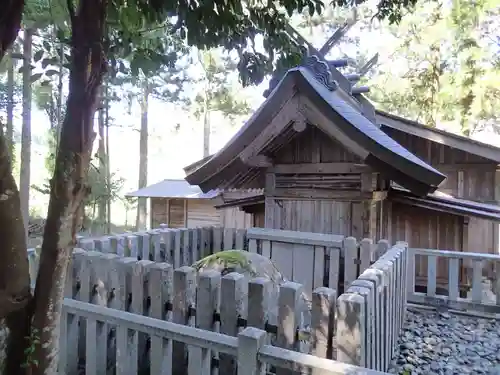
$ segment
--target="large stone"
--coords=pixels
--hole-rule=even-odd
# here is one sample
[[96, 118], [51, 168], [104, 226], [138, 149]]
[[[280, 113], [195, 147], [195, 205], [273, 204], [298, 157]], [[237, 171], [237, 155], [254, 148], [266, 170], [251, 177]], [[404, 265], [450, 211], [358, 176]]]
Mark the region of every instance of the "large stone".
[[[241, 250], [227, 250], [207, 256], [192, 265], [199, 272], [207, 270], [215, 270], [224, 275], [233, 272], [241, 273], [248, 281], [253, 278], [259, 277], [269, 279], [271, 282], [270, 298], [271, 304], [271, 309], [269, 319], [271, 324], [276, 324], [278, 309], [277, 303], [272, 303], [278, 301], [280, 285], [287, 281], [280, 271], [271, 259], [261, 255]], [[302, 328], [308, 327], [310, 323], [310, 312], [311, 302], [307, 300], [306, 294], [302, 294], [299, 305], [300, 315], [302, 319], [300, 324]]]

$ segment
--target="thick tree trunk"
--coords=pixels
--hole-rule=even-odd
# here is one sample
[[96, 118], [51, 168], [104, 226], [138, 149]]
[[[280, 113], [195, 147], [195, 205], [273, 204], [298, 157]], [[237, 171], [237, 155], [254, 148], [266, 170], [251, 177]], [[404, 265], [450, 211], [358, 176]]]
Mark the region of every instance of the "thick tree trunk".
[[29, 269], [24, 232], [24, 228], [20, 205], [19, 192], [13, 177], [8, 148], [5, 139], [1, 136], [0, 141], [0, 240], [1, 244], [0, 253], [2, 259], [0, 263], [0, 339], [3, 343], [3, 353], [0, 353], [0, 364], [4, 369], [4, 374], [15, 375], [25, 373], [21, 366], [24, 360], [25, 337], [29, 336], [30, 329], [29, 321], [28, 303], [31, 299]]
[[[148, 109], [150, 89], [148, 81], [146, 77], [144, 77], [142, 97], [141, 100], [141, 117], [140, 140], [139, 174], [139, 178], [138, 185], [139, 189], [146, 187], [147, 183], [148, 153]], [[138, 198], [137, 209], [136, 226], [137, 230], [146, 230], [147, 214], [147, 198]]]
[[106, 15], [106, 0], [80, 0], [75, 14], [73, 7], [69, 6], [72, 28], [72, 49], [67, 108], [61, 130], [61, 136], [57, 154], [54, 175], [51, 181], [51, 190], [35, 294], [35, 308], [33, 322], [33, 327], [40, 334], [40, 344], [35, 346], [35, 357], [38, 361], [38, 365], [31, 368], [33, 375], [52, 375], [57, 373], [59, 345], [59, 324], [67, 269], [73, 248], [76, 242], [76, 234], [82, 222], [78, 212], [88, 191], [86, 184], [93, 142], [95, 135], [93, 131], [93, 116], [95, 112], [98, 93], [106, 67], [105, 55], [103, 49], [104, 22]]
[[33, 29], [24, 29], [23, 54], [23, 98], [22, 121], [21, 150], [20, 183], [20, 192], [21, 206], [25, 231], [25, 237], [28, 238], [29, 214], [29, 202], [30, 180], [31, 148], [31, 118], [32, 96], [32, 88], [31, 77], [32, 71], [30, 67], [32, 59], [32, 43]]
[[[0, 255], [2, 259], [0, 266], [0, 338], [2, 342], [0, 354], [0, 367], [4, 374], [15, 375], [21, 375], [26, 372], [21, 366], [25, 361], [25, 352], [26, 342], [25, 337], [29, 336], [30, 328], [30, 305], [31, 297], [29, 271], [24, 230], [20, 205], [19, 192], [12, 174], [12, 169], [9, 148], [5, 138], [1, 135], [0, 140], [0, 244]], [[2, 15], [0, 25], [0, 61], [2, 60], [6, 52], [12, 45], [19, 32], [24, 5], [24, 0], [7, 0], [2, 3]]]

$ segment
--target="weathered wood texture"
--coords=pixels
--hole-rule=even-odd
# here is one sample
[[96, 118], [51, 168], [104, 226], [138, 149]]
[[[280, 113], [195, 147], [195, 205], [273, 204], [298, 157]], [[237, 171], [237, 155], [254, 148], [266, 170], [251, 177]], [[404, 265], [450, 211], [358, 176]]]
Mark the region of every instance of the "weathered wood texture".
[[[456, 310], [469, 310], [500, 314], [500, 280], [497, 276], [492, 280], [484, 279], [482, 270], [486, 263], [493, 263], [497, 269], [500, 265], [500, 255], [464, 252], [423, 249], [409, 248], [408, 285], [407, 296], [408, 302], [429, 305], [440, 308], [448, 308]], [[418, 256], [426, 259], [427, 270], [426, 293], [416, 291], [416, 271], [414, 265], [414, 259]], [[470, 279], [471, 288], [467, 296], [460, 297], [460, 267], [462, 263], [470, 264], [467, 275]], [[441, 262], [446, 263], [448, 272], [446, 284], [447, 288], [445, 293], [439, 290], [438, 267]]]
[[[410, 207], [406, 205], [394, 202], [386, 201], [383, 204], [383, 209], [387, 214], [383, 216], [382, 233], [382, 238], [388, 238], [391, 242], [402, 241], [407, 241], [410, 246], [420, 246], [424, 248], [431, 248], [462, 251], [463, 246], [464, 221], [463, 217], [446, 213], [435, 212], [429, 213], [429, 211], [418, 207]], [[415, 259], [416, 275], [415, 273], [417, 285], [425, 285], [427, 278], [427, 259], [418, 255]], [[438, 261], [437, 276], [437, 280], [439, 287], [446, 287], [448, 276], [448, 264], [443, 260]], [[461, 266], [460, 279], [465, 286], [464, 271]]]
[[337, 329], [336, 333], [337, 351], [337, 358], [343, 362], [380, 370], [387, 370], [396, 348], [399, 335], [405, 319], [407, 280], [406, 276], [408, 260], [407, 243], [399, 243], [379, 257], [377, 261], [362, 273], [337, 300]]
[[[211, 352], [217, 351], [237, 358], [237, 374], [242, 375], [254, 375], [261, 374], [263, 365], [272, 365], [283, 370], [305, 370], [312, 374], [333, 375], [383, 375], [384, 373], [354, 366], [306, 354], [266, 345], [266, 331], [251, 327], [245, 328], [235, 337], [184, 326], [173, 323], [94, 305], [67, 299], [63, 305], [63, 320], [69, 327], [74, 328], [73, 322], [82, 319], [86, 319], [86, 366], [85, 371], [86, 375], [107, 374], [100, 366], [100, 354], [99, 350], [102, 346], [102, 338], [103, 327], [117, 324], [119, 333], [125, 340], [120, 349], [128, 350], [117, 356], [124, 363], [117, 363], [118, 374], [136, 374], [132, 355], [137, 352], [137, 342], [133, 339], [140, 333], [150, 336], [155, 342], [155, 353], [151, 355], [151, 363], [150, 374], [172, 373], [169, 367], [173, 360], [172, 342], [183, 342], [187, 347], [189, 360], [186, 375], [211, 375]], [[66, 334], [63, 344], [71, 344]], [[62, 367], [67, 369], [70, 365], [63, 360]]]
[[219, 225], [226, 227], [237, 228], [247, 228], [252, 226], [253, 222], [253, 215], [243, 212], [237, 207], [231, 207], [219, 209], [215, 208], [213, 202], [209, 199], [181, 199], [151, 198], [151, 228], [157, 228], [162, 224], [166, 224], [171, 228], [192, 228]]
[[[485, 202], [493, 202], [498, 198], [495, 194], [495, 175], [497, 164], [490, 160], [421, 138], [393, 129], [384, 129], [388, 134], [406, 148], [445, 174], [447, 178], [438, 189], [443, 192], [461, 198]], [[482, 219], [471, 218], [468, 227], [467, 241], [462, 250], [483, 253], [499, 253], [498, 234], [498, 224]], [[408, 241], [411, 247], [428, 247], [424, 245]], [[457, 247], [449, 247], [449, 249], [457, 249]]]
[[338, 162], [363, 163], [358, 157], [350, 152], [339, 143], [334, 141], [315, 127], [309, 125], [305, 130], [297, 136], [284, 147], [274, 156], [274, 164], [324, 163]]
[[320, 233], [331, 234], [338, 234], [360, 238], [364, 237], [369, 235], [369, 218], [367, 217], [366, 202], [341, 202], [333, 200], [299, 200], [272, 198], [266, 199], [266, 215], [268, 219], [266, 222], [266, 228]]
[[[78, 364], [84, 362], [88, 374], [103, 373], [116, 367], [118, 374], [134, 374], [150, 365], [151, 374], [167, 373], [180, 374], [198, 374], [209, 369], [213, 357], [219, 357], [219, 372], [227, 375], [234, 374], [237, 367], [235, 352], [225, 350], [223, 346], [209, 346], [207, 354], [191, 347], [192, 341], [183, 341], [181, 333], [186, 330], [179, 325], [199, 328], [198, 337], [212, 337], [205, 331], [219, 331], [228, 336], [236, 337], [241, 328], [248, 326], [267, 330], [265, 342], [275, 336], [274, 342], [285, 349], [297, 351], [301, 348], [313, 353], [318, 357], [331, 358], [333, 337], [334, 307], [337, 291], [322, 287], [316, 289], [312, 295], [311, 320], [310, 329], [303, 332], [303, 323], [300, 318], [307, 307], [300, 303], [299, 297], [303, 289], [302, 285], [292, 282], [286, 282], [280, 286], [278, 299], [270, 299], [271, 280], [261, 279], [245, 280], [242, 274], [232, 273], [223, 276], [215, 271], [208, 271], [197, 274], [193, 268], [185, 266], [174, 269], [171, 264], [155, 262], [93, 251], [74, 249], [72, 268], [67, 281], [67, 297], [84, 302], [176, 323], [176, 335], [167, 338], [176, 342], [161, 339], [156, 329], [140, 330], [141, 322], [153, 321], [127, 316], [136, 322], [129, 326], [118, 318], [122, 314], [115, 311], [104, 311], [99, 324], [92, 320], [81, 321], [78, 328], [78, 317], [65, 315], [61, 339], [63, 343], [61, 355], [63, 374], [70, 375], [77, 374]], [[115, 340], [110, 338], [105, 316], [113, 317], [107, 323], [117, 324]], [[310, 342], [307, 346], [299, 346], [299, 338]], [[287, 370], [278, 370], [278, 374], [296, 374]], [[146, 344], [147, 337], [152, 334], [150, 347]]]

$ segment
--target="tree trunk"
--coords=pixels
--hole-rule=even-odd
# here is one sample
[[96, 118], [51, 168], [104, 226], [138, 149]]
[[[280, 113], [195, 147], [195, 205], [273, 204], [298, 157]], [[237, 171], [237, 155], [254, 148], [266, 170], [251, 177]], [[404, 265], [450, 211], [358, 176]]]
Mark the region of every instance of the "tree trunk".
[[69, 12], [72, 26], [71, 53], [71, 64], [66, 112], [61, 129], [61, 135], [51, 187], [50, 197], [35, 293], [35, 308], [33, 322], [33, 328], [39, 332], [40, 343], [36, 345], [34, 357], [39, 365], [30, 367], [34, 375], [52, 375], [57, 373], [59, 345], [59, 325], [67, 270], [72, 251], [76, 242], [76, 234], [82, 222], [78, 212], [88, 192], [86, 184], [93, 142], [95, 135], [93, 131], [93, 116], [95, 112], [98, 93], [107, 64], [103, 47], [104, 23], [106, 16], [106, 0], [80, 0], [75, 11], [70, 5]]
[[109, 97], [108, 86], [106, 82], [105, 88], [106, 86], [106, 91], [105, 95], [106, 99], [105, 114], [105, 139], [106, 171], [107, 191], [108, 197], [106, 211], [107, 209], [107, 215], [106, 219], [107, 227], [107, 234], [111, 233], [111, 188], [110, 184], [111, 180], [110, 169], [110, 158], [109, 135], [109, 106], [108, 95]]
[[208, 105], [205, 105], [204, 112], [203, 143], [203, 156], [204, 158], [209, 156], [210, 154], [210, 134], [211, 130], [210, 119], [210, 113]]
[[6, 138], [9, 152], [12, 162], [14, 153], [13, 128], [15, 101], [14, 91], [15, 83], [15, 75], [14, 71], [16, 66], [15, 60], [12, 53], [11, 54], [8, 62], [7, 83], [7, 115], [6, 134]]
[[[139, 176], [138, 185], [139, 189], [146, 187], [147, 183], [148, 153], [148, 106], [150, 89], [149, 87], [148, 78], [144, 77], [142, 97], [141, 100], [141, 117], [140, 140]], [[147, 215], [147, 198], [139, 197], [137, 205], [137, 210], [136, 227], [138, 231], [146, 229]]]
[[[102, 88], [101, 103], [99, 111], [98, 121], [99, 141], [98, 149], [99, 169], [99, 173], [101, 177], [105, 182], [106, 188], [106, 192], [109, 192], [108, 186], [110, 182], [107, 178], [106, 169], [106, 160], [105, 137], [105, 106], [107, 105], [106, 98], [106, 94], [103, 86]], [[106, 214], [107, 200], [111, 199], [110, 198], [108, 193], [107, 196], [102, 196], [98, 198], [98, 205], [97, 209], [98, 217], [98, 223], [100, 230], [104, 233], [105, 228], [106, 224]]]
[[29, 202], [30, 180], [31, 145], [31, 117], [32, 95], [31, 71], [32, 51], [32, 43], [33, 29], [24, 29], [23, 52], [23, 98], [22, 121], [21, 155], [20, 178], [20, 194], [22, 215], [25, 228], [25, 237], [28, 238], [29, 214]]
[[[2, 259], [0, 266], [0, 339], [4, 345], [0, 346], [0, 367], [4, 374], [15, 375], [21, 375], [26, 372], [21, 366], [25, 361], [26, 338], [30, 332], [30, 305], [31, 297], [29, 271], [24, 230], [20, 205], [19, 192], [12, 174], [12, 165], [9, 154], [9, 148], [5, 138], [0, 135], [0, 241], [2, 245], [0, 251]], [[24, 5], [24, 0], [8, 0], [2, 4], [2, 21], [0, 25], [0, 62], [5, 55], [6, 51], [11, 47], [19, 32]]]
[[0, 365], [4, 370], [4, 374], [15, 375], [24, 373], [21, 365], [24, 361], [24, 350], [26, 343], [25, 337], [29, 336], [30, 328], [30, 315], [28, 309], [28, 303], [31, 299], [29, 267], [26, 249], [26, 243], [20, 205], [19, 192], [12, 174], [12, 167], [5, 138], [0, 137], [0, 234], [1, 248], [0, 252], [2, 260], [0, 262], [0, 340], [5, 344], [0, 346]]

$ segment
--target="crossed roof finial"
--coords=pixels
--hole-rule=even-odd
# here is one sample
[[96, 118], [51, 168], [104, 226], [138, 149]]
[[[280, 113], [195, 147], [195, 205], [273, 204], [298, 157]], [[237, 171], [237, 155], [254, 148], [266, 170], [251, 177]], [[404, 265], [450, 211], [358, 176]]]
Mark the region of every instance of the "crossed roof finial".
[[[335, 68], [348, 66], [348, 62], [346, 59], [338, 60], [329, 60], [325, 57], [358, 20], [356, 8], [354, 8], [352, 17], [336, 30], [333, 34], [318, 51], [312, 44], [290, 25], [287, 25], [285, 30], [294, 41], [299, 45], [303, 46], [307, 51], [307, 55], [305, 56], [301, 65], [310, 70], [319, 81], [332, 91], [340, 87], [352, 94], [357, 94], [368, 91], [368, 87], [354, 87], [352, 86], [378, 62], [378, 54], [368, 61], [360, 70], [358, 74], [344, 75]], [[268, 90], [263, 93], [266, 98], [277, 85], [286, 72], [276, 72], [271, 79]]]

